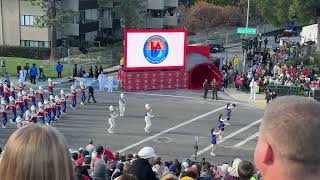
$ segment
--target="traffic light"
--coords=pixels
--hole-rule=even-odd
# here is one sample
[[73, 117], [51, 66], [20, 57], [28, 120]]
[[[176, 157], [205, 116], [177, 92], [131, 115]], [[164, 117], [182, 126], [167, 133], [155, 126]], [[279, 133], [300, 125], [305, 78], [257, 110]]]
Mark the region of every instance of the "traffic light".
[[247, 45], [246, 40], [247, 39], [242, 39], [242, 48], [243, 50], [246, 49], [246, 43]]
[[254, 42], [251, 38], [249, 41], [249, 50], [253, 49], [253, 46]]
[[62, 41], [61, 46], [65, 48], [68, 48], [68, 39], [66, 38], [62, 38]]
[[62, 46], [65, 47], [66, 47], [66, 39], [62, 39]]

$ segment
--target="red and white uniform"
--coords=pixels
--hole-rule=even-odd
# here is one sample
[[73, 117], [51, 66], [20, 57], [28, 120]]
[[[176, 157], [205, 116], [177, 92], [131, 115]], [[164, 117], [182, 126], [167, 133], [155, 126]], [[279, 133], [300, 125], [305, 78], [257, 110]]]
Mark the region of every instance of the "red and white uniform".
[[76, 89], [72, 89], [74, 90], [71, 90], [71, 97], [74, 98], [77, 96], [77, 92]]
[[1, 82], [0, 84], [0, 92], [3, 92], [4, 88], [3, 84]]
[[49, 93], [53, 93], [53, 89], [55, 85], [53, 82], [48, 82], [48, 91]]
[[27, 96], [23, 96], [23, 101], [25, 105], [28, 104], [29, 97]]
[[39, 107], [37, 113], [37, 117], [44, 117], [45, 116], [45, 112], [43, 108], [41, 107]]
[[23, 83], [24, 82], [19, 82], [18, 87], [19, 91], [22, 92], [24, 90], [25, 86]]
[[33, 122], [36, 123], [38, 118], [37, 115], [38, 114], [32, 113], [31, 113], [29, 122]]
[[85, 92], [85, 88], [86, 89], [84, 85], [81, 85], [80, 88], [80, 93], [82, 96]]
[[4, 99], [5, 99], [10, 96], [10, 93], [7, 87], [5, 87], [3, 93], [3, 95]]

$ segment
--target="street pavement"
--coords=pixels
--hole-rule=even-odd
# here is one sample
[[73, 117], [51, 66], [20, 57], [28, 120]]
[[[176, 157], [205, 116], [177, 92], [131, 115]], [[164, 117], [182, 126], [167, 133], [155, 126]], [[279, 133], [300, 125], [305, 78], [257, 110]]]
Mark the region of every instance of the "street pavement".
[[[263, 110], [245, 102], [238, 102], [219, 91], [221, 100], [202, 99], [202, 91], [176, 90], [162, 90], [157, 91], [130, 93], [126, 93], [127, 100], [128, 104], [125, 116], [116, 120], [115, 134], [112, 135], [107, 133], [108, 124], [107, 113], [108, 106], [112, 105], [117, 106], [119, 96], [120, 92], [106, 93], [108, 92], [96, 92], [97, 103], [84, 106], [78, 105], [77, 111], [68, 108], [68, 114], [63, 116], [59, 121], [52, 125], [59, 129], [64, 135], [68, 142], [70, 149], [77, 149], [81, 147], [85, 147], [92, 138], [96, 144], [105, 146], [115, 152], [136, 153], [144, 146], [150, 146], [154, 147], [157, 154], [167, 160], [171, 160], [175, 158], [182, 160], [192, 157], [195, 152], [194, 147], [196, 135], [199, 140], [198, 144], [199, 148], [198, 154], [198, 158], [205, 158], [210, 161], [216, 163], [229, 162], [238, 157], [253, 161], [253, 154], [257, 138], [258, 129]], [[220, 113], [224, 114], [226, 103], [234, 101], [238, 104], [233, 113], [231, 121], [231, 126], [227, 126], [224, 136], [216, 151], [217, 157], [210, 156], [210, 129], [218, 126], [218, 117]], [[152, 121], [151, 133], [144, 133], [144, 106], [146, 103], [150, 104], [155, 116]], [[10, 135], [16, 129], [13, 125], [9, 124], [7, 129], [0, 129], [0, 146], [3, 147]], [[61, 84], [54, 91], [59, 92], [58, 88], [69, 88], [70, 84]]]
[[266, 102], [265, 95], [263, 93], [259, 94], [256, 94], [256, 99], [250, 99], [250, 93], [245, 93], [247, 92], [240, 91], [235, 88], [230, 88], [230, 87], [226, 89], [225, 88], [224, 93], [227, 95], [232, 98], [241, 102], [247, 103], [254, 106], [258, 108], [262, 108], [262, 109], [266, 107], [267, 103]]

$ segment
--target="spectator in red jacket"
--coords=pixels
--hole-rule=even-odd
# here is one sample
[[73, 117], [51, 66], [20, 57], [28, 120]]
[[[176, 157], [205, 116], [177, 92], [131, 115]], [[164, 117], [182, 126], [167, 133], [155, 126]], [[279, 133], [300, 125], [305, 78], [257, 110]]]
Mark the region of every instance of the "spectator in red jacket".
[[81, 156], [81, 157], [76, 160], [76, 163], [78, 166], [82, 166], [84, 161], [85, 156], [90, 154], [88, 152], [87, 150], [83, 150]]

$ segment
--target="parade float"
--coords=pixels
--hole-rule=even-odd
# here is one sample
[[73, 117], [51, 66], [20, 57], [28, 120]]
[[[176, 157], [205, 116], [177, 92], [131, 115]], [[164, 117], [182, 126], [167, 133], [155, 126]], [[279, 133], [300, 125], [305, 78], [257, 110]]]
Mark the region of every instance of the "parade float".
[[215, 78], [220, 86], [222, 82], [222, 78], [220, 70], [210, 62], [210, 48], [206, 46], [187, 46], [187, 32], [184, 30], [125, 30], [124, 47], [124, 66], [123, 70], [118, 71], [118, 77], [122, 84], [122, 89], [125, 91], [141, 91], [148, 90], [171, 89], [201, 89], [205, 79], [207, 79], [211, 82]]

